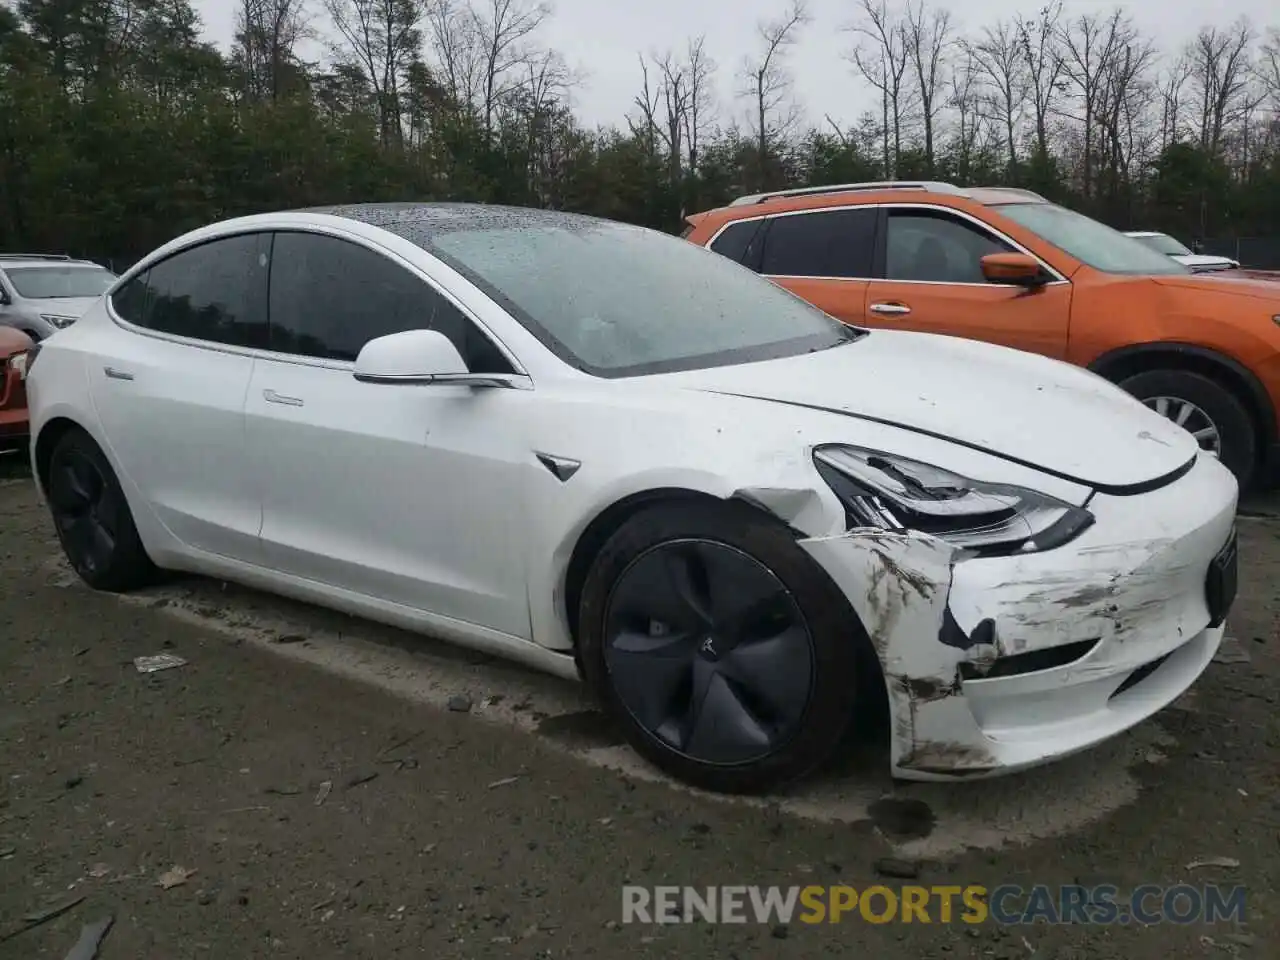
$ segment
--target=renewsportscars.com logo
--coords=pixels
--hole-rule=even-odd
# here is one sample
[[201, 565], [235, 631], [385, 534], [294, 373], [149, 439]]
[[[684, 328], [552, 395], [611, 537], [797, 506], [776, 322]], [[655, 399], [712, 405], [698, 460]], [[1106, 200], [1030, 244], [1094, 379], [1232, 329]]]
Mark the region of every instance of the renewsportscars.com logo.
[[1140, 885], [1123, 896], [1118, 886], [1050, 886], [910, 885], [894, 888], [877, 884], [860, 890], [851, 886], [722, 886], [718, 887], [626, 886], [622, 887], [622, 922], [653, 924], [706, 923], [815, 924], [857, 921], [875, 924], [898, 923], [981, 924], [989, 920], [1001, 925], [1034, 924], [1136, 924], [1140, 925], [1245, 922], [1245, 889], [1234, 887]]

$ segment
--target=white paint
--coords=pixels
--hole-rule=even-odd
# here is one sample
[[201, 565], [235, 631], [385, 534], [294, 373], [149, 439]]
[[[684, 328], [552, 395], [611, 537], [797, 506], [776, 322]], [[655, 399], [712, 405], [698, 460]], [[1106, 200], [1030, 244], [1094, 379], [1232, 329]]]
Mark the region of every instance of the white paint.
[[[606, 508], [633, 494], [674, 487], [722, 498], [741, 495], [790, 522], [861, 615], [892, 680], [951, 685], [959, 662], [993, 651], [962, 652], [935, 639], [947, 603], [966, 633], [985, 617], [999, 620], [998, 636], [1023, 643], [1001, 654], [1068, 642], [1057, 623], [1098, 614], [1099, 602], [1067, 608], [1073, 592], [1119, 581], [1119, 594], [1156, 591], [1163, 607], [1130, 616], [1125, 655], [1110, 656], [1108, 670], [979, 681], [956, 697], [893, 694], [893, 763], [900, 774], [925, 777], [977, 766], [997, 773], [1068, 754], [1128, 728], [1179, 693], [1199, 674], [1212, 651], [1200, 584], [1235, 509], [1235, 482], [1217, 461], [1205, 460], [1179, 481], [1147, 495], [1089, 501], [1098, 522], [1072, 543], [1045, 554], [960, 562], [928, 536], [846, 532], [845, 510], [812, 463], [814, 446], [839, 442], [913, 458], [977, 480], [1029, 487], [1077, 505], [1089, 499], [1089, 486], [1151, 481], [1188, 462], [1197, 449], [1190, 435], [1104, 380], [1066, 364], [973, 341], [878, 331], [852, 344], [782, 359], [623, 379], [592, 378], [565, 363], [479, 288], [411, 242], [366, 224], [311, 212], [248, 217], [197, 230], [166, 245], [131, 268], [123, 283], [161, 257], [233, 231], [304, 229], [363, 245], [439, 290], [514, 359], [529, 381], [525, 390], [357, 382], [352, 364], [200, 343], [140, 330], [115, 315], [107, 298], [45, 345], [28, 381], [33, 434], [55, 417], [71, 418], [99, 441], [119, 477], [147, 551], [163, 567], [223, 578], [495, 653], [564, 677], [575, 676], [564, 601], [566, 568], [582, 533]], [[667, 237], [667, 258], [683, 257], [727, 298], [751, 283], [770, 310], [808, 309], [767, 281], [701, 248]], [[1129, 710], [1099, 706], [1099, 697], [1136, 663], [1174, 649], [1180, 637], [1199, 645]], [[536, 450], [582, 462], [567, 484], [537, 461]], [[945, 739], [982, 756], [921, 758]], [[921, 603], [898, 572], [907, 571], [933, 587]]]

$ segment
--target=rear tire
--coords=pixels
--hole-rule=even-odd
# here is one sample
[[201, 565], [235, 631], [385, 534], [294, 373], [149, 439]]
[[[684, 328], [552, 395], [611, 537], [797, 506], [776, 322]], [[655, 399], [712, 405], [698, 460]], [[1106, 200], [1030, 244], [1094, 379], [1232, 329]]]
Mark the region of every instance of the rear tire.
[[848, 732], [858, 700], [860, 656], [872, 648], [848, 600], [782, 524], [743, 504], [673, 502], [651, 506], [632, 517], [607, 541], [586, 576], [580, 605], [579, 648], [586, 680], [636, 751], [666, 773], [690, 785], [718, 792], [755, 793], [775, 789], [804, 776], [830, 758]]
[[124, 592], [147, 585], [155, 580], [158, 571], [147, 554], [138, 534], [127, 502], [109, 461], [91, 437], [84, 430], [72, 429], [59, 438], [50, 456], [46, 483], [47, 497], [58, 537], [68, 561], [82, 579], [94, 589], [113, 592]]
[[[1161, 397], [1172, 401], [1163, 405], [1169, 417], [1179, 413], [1178, 403], [1189, 404], [1194, 408], [1185, 424], [1193, 429], [1203, 415], [1210, 422], [1217, 435], [1218, 457], [1236, 477], [1242, 491], [1249, 488], [1256, 472], [1258, 456], [1257, 435], [1253, 419], [1243, 403], [1227, 388], [1217, 381], [1202, 374], [1178, 370], [1155, 370], [1138, 374], [1122, 381], [1119, 386], [1154, 409]], [[1209, 445], [1202, 439], [1202, 449], [1209, 449]]]

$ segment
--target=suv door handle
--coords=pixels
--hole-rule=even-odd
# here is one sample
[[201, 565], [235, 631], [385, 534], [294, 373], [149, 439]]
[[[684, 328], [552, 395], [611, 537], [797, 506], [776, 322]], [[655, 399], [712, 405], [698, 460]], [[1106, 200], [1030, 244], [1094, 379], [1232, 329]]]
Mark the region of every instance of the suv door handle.
[[304, 405], [304, 401], [300, 398], [286, 396], [279, 394], [275, 391], [270, 389], [263, 390], [263, 397], [267, 402], [285, 405], [300, 407]]
[[869, 311], [873, 313], [886, 316], [904, 316], [911, 313], [911, 308], [905, 304], [899, 303], [874, 303], [869, 306]]
[[134, 380], [133, 374], [107, 365], [104, 369], [105, 376], [111, 379], [130, 381]]

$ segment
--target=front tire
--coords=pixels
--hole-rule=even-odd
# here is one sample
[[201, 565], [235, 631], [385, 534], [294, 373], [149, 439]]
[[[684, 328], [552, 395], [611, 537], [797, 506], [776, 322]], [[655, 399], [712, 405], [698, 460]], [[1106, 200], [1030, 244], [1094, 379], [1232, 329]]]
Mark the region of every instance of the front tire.
[[1138, 374], [1122, 381], [1120, 386], [1157, 412], [1190, 430], [1200, 443], [1201, 449], [1216, 456], [1235, 475], [1242, 490], [1249, 489], [1256, 471], [1258, 455], [1255, 425], [1247, 409], [1231, 391], [1215, 380], [1201, 374], [1179, 370], [1155, 370]]
[[586, 679], [636, 751], [667, 773], [693, 786], [726, 793], [755, 793], [778, 788], [807, 774], [830, 757], [848, 731], [857, 701], [859, 658], [871, 645], [847, 600], [783, 525], [746, 504], [675, 502], [649, 507], [631, 518], [607, 541], [586, 577], [581, 599], [579, 648]]
[[93, 439], [82, 430], [74, 429], [59, 438], [50, 457], [46, 483], [47, 497], [60, 543], [68, 560], [79, 576], [94, 589], [115, 592], [124, 592], [152, 583], [157, 572], [138, 535], [128, 504], [110, 463]]

